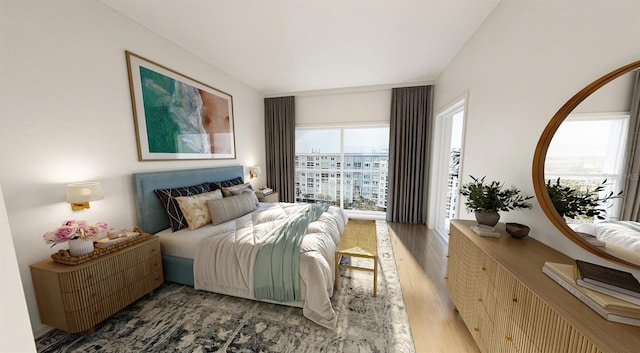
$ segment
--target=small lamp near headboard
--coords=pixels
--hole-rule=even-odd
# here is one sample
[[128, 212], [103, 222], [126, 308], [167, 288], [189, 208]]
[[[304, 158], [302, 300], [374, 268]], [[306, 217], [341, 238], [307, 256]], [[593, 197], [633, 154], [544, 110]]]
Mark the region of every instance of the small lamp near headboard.
[[90, 208], [89, 201], [92, 201], [104, 199], [104, 194], [100, 182], [83, 182], [79, 183], [67, 184], [66, 202], [71, 204], [71, 208], [75, 211]]
[[249, 168], [249, 175], [251, 179], [259, 177], [259, 176], [261, 173], [261, 168], [257, 166], [254, 166]]

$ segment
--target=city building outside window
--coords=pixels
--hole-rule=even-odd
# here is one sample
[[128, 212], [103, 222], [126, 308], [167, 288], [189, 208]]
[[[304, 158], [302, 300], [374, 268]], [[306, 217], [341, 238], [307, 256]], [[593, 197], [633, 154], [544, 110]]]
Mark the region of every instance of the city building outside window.
[[[312, 203], [321, 202], [342, 207], [346, 210], [385, 213], [387, 201], [388, 148], [389, 130], [388, 125], [381, 126], [320, 128], [296, 128], [295, 181], [296, 202], [305, 202]], [[315, 179], [308, 177], [315, 174]]]

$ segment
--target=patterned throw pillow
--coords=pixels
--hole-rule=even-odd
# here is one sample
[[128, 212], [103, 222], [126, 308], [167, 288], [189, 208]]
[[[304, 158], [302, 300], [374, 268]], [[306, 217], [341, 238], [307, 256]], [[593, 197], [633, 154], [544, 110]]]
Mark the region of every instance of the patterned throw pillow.
[[172, 189], [158, 189], [154, 191], [160, 200], [167, 214], [171, 228], [174, 231], [189, 227], [180, 208], [175, 197], [186, 196], [191, 196], [211, 191], [209, 182], [197, 185]]
[[242, 177], [238, 177], [224, 181], [212, 182], [210, 184], [211, 191], [224, 188], [242, 184], [244, 182]]
[[177, 197], [176, 199], [183, 214], [187, 222], [189, 230], [195, 230], [211, 222], [211, 218], [206, 200], [222, 199], [223, 197], [221, 190], [215, 190], [215, 191], [203, 193], [192, 196], [185, 196]]

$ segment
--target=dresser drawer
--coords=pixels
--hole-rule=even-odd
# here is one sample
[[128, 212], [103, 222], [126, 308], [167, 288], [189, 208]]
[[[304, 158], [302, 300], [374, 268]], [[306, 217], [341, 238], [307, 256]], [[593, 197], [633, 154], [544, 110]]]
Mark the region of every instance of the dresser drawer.
[[504, 353], [518, 352], [522, 353], [527, 352], [536, 353], [541, 351], [533, 344], [531, 339], [524, 333], [519, 325], [514, 321], [512, 319], [509, 312], [509, 308], [498, 308], [495, 313], [494, 332], [492, 339], [492, 346], [494, 350], [488, 350], [491, 352], [506, 352]]
[[109, 277], [104, 279], [100, 282], [90, 287], [83, 288], [80, 290], [69, 292], [63, 292], [62, 295], [65, 311], [77, 311], [87, 307], [93, 305], [117, 291], [123, 288], [123, 273], [116, 273]]
[[137, 281], [136, 281], [127, 287], [129, 295], [134, 300], [138, 299], [144, 295], [152, 291], [163, 283], [163, 276], [161, 268], [160, 270], [151, 273]]
[[122, 251], [113, 256], [103, 258], [99, 258], [93, 261], [90, 266], [83, 266], [72, 272], [61, 273], [59, 279], [62, 292], [69, 292], [91, 287], [116, 273], [124, 271], [149, 258], [160, 254], [159, 242], [155, 241], [146, 242], [139, 246], [132, 247], [129, 251]]
[[124, 283], [128, 285], [152, 273], [162, 269], [162, 263], [161, 256], [156, 256], [147, 259], [140, 263], [124, 271], [123, 270]]
[[96, 303], [106, 297], [121, 289], [125, 288], [144, 277], [152, 273], [158, 272], [162, 267], [160, 255], [145, 260], [120, 273], [116, 273], [111, 276], [92, 286], [75, 291], [62, 293], [65, 311], [76, 311]]
[[91, 305], [76, 311], [71, 311], [66, 313], [67, 319], [69, 326], [68, 331], [73, 333], [83, 331], [88, 327], [92, 327], [129, 305], [161, 285], [163, 282], [162, 272], [159, 270], [139, 279], [128, 286], [120, 289], [112, 293], [101, 300], [97, 300]]
[[495, 287], [495, 279], [497, 267], [497, 263], [490, 256], [486, 255], [485, 254], [484, 259], [482, 266], [482, 273], [486, 278], [487, 283], [492, 287]]
[[510, 307], [513, 300], [515, 296], [516, 284], [517, 280], [505, 269], [501, 266], [497, 266], [495, 280], [496, 278], [494, 293], [496, 300], [497, 306], [503, 308], [507, 309]]
[[516, 285], [513, 298], [510, 303], [509, 314], [512, 320], [526, 333], [532, 320], [532, 313], [531, 308], [535, 295], [525, 286], [521, 282], [516, 282]]
[[473, 316], [469, 318], [467, 325], [469, 330], [477, 343], [481, 351], [486, 352], [489, 346], [489, 342], [493, 331], [494, 321], [492, 313], [490, 315], [486, 308], [484, 299], [478, 299], [475, 308], [473, 312]]
[[72, 333], [80, 332], [94, 326], [126, 306], [130, 301], [128, 290], [127, 288], [122, 288], [101, 300], [97, 301], [92, 305], [76, 311], [67, 312], [66, 315], [68, 326], [65, 330]]

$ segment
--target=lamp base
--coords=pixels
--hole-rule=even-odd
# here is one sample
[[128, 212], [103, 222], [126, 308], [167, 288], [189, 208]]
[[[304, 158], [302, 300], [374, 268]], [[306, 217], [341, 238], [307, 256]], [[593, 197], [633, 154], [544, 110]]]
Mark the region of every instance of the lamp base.
[[86, 209], [89, 209], [90, 207], [90, 206], [89, 202], [77, 202], [75, 203], [71, 203], [71, 209], [74, 211]]

